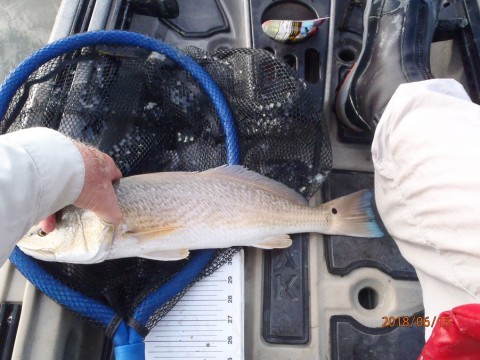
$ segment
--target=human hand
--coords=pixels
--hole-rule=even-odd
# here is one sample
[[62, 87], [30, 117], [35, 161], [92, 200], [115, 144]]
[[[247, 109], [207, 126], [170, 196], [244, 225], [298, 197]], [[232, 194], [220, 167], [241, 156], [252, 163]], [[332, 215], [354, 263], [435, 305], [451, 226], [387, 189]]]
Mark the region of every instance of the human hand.
[[[92, 147], [90, 147], [78, 142], [74, 142], [78, 149], [83, 159], [85, 166], [85, 176], [83, 188], [78, 198], [73, 204], [78, 207], [88, 209], [92, 211], [103, 220], [108, 223], [116, 225], [121, 221], [122, 216], [120, 207], [111, 182], [117, 180], [123, 176], [110, 156]], [[39, 223], [40, 227], [47, 233], [53, 231], [56, 225], [56, 218], [54, 213]]]

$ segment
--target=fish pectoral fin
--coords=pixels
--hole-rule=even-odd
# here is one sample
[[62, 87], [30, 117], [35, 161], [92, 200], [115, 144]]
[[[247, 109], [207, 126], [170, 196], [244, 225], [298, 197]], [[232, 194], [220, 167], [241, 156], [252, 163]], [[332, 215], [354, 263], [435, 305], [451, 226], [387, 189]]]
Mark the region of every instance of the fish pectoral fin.
[[155, 229], [142, 232], [127, 232], [122, 235], [122, 237], [126, 237], [128, 238], [133, 237], [139, 241], [140, 242], [148, 242], [168, 235], [178, 229], [178, 227], [165, 227], [163, 228]]
[[292, 245], [292, 241], [290, 237], [291, 236], [284, 234], [286, 235], [277, 235], [265, 238], [252, 246], [263, 249], [267, 249], [284, 248], [290, 247]]
[[177, 249], [173, 250], [159, 251], [142, 254], [140, 257], [147, 259], [153, 260], [168, 261], [172, 261], [184, 259], [188, 257], [189, 255], [189, 250], [187, 249]]

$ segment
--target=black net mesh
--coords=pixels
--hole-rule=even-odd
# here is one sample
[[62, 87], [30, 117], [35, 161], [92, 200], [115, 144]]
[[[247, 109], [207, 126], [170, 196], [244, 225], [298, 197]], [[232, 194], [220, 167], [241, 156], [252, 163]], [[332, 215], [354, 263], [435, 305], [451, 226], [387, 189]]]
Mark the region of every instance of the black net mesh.
[[[73, 138], [96, 147], [110, 155], [116, 162], [124, 176], [159, 171], [187, 171], [204, 170], [226, 163], [225, 137], [211, 101], [195, 80], [175, 63], [160, 54], [148, 52], [137, 48], [96, 46], [65, 54], [47, 63], [33, 73], [16, 94], [0, 126], [1, 133], [37, 126], [53, 128]], [[225, 50], [209, 53], [197, 48], [188, 48], [184, 51], [202, 65], [223, 91], [232, 111], [239, 136], [241, 163], [251, 169], [278, 180], [308, 197], [316, 190], [331, 167], [331, 151], [321, 109], [320, 100], [312, 97], [305, 82], [288, 66], [266, 51], [250, 49]], [[188, 263], [188, 260], [173, 262], [161, 262], [138, 258], [116, 260], [90, 265], [37, 262], [47, 271], [72, 288], [113, 307], [121, 317], [129, 318], [137, 306], [148, 294], [157, 289]], [[226, 249], [218, 251], [214, 259], [198, 278], [207, 275], [223, 264], [237, 250]], [[183, 292], [154, 312], [148, 322], [149, 329], [175, 304]]]

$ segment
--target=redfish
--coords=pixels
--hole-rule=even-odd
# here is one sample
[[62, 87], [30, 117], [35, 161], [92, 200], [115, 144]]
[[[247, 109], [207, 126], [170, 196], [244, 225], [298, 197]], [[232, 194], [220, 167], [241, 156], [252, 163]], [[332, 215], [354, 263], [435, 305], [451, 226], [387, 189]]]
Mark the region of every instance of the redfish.
[[160, 260], [178, 260], [188, 257], [189, 250], [238, 246], [251, 246], [264, 249], [287, 248], [293, 242], [288, 234], [312, 232], [326, 234], [365, 237], [379, 237], [384, 236], [375, 220], [371, 206], [371, 193], [367, 189], [331, 201], [316, 207], [310, 207], [301, 195], [283, 184], [240, 166], [223, 166], [201, 172], [166, 172], [140, 175], [123, 178], [116, 184], [115, 189], [123, 215], [122, 224], [115, 226], [104, 222], [92, 212], [71, 206], [65, 208], [58, 214], [57, 227], [53, 232], [46, 234], [36, 225], [17, 243], [22, 251], [40, 260], [88, 264], [116, 258], [137, 257]]

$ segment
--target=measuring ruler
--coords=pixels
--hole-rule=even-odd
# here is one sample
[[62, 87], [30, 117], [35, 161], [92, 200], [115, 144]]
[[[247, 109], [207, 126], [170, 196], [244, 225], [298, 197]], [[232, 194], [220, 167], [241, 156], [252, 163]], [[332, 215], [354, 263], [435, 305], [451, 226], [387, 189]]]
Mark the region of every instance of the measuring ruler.
[[145, 340], [146, 352], [146, 360], [157, 359], [185, 359], [240, 360], [244, 358], [243, 354], [244, 264], [244, 258], [243, 249], [229, 261], [211, 275], [194, 284], [165, 317], [151, 331]]

